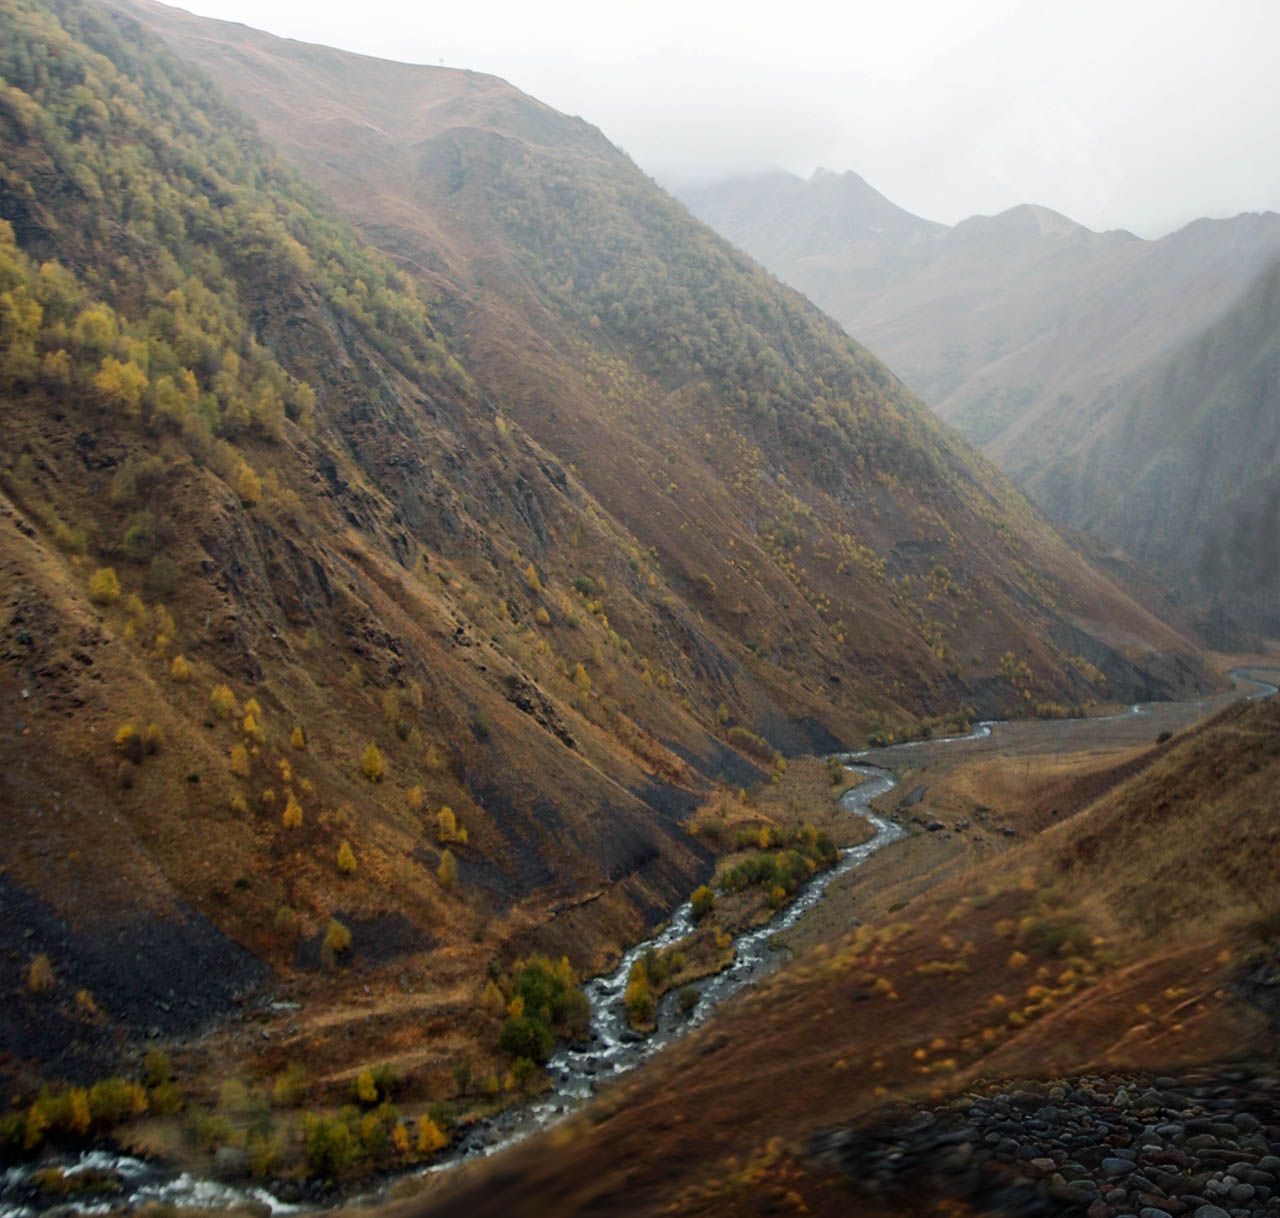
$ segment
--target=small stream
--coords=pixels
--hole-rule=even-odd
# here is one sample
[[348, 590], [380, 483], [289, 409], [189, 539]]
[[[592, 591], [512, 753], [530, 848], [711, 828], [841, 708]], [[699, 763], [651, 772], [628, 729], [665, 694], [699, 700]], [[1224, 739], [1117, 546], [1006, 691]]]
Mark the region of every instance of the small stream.
[[[631, 965], [649, 950], [662, 949], [691, 934], [695, 926], [690, 901], [679, 906], [661, 932], [631, 948], [611, 973], [594, 978], [584, 985], [590, 1008], [590, 1030], [585, 1044], [559, 1047], [546, 1068], [552, 1088], [531, 1104], [510, 1109], [466, 1130], [441, 1158], [418, 1174], [439, 1172], [476, 1157], [492, 1155], [554, 1124], [592, 1097], [601, 1086], [632, 1070], [707, 1019], [720, 1004], [771, 970], [778, 960], [773, 937], [798, 923], [821, 899], [829, 886], [881, 849], [907, 835], [904, 826], [873, 811], [870, 803], [898, 785], [894, 775], [866, 760], [916, 748], [991, 738], [996, 721], [985, 721], [965, 735], [904, 742], [881, 749], [838, 755], [841, 762], [864, 780], [840, 796], [842, 809], [869, 822], [875, 835], [858, 846], [844, 848], [836, 865], [814, 876], [797, 898], [763, 925], [738, 936], [734, 963], [722, 972], [698, 982], [699, 997], [693, 1008], [681, 1014], [676, 991], [665, 993], [657, 1009], [656, 1030], [646, 1038], [630, 1030], [623, 999]], [[12, 1167], [0, 1174], [0, 1218], [29, 1218], [55, 1205], [64, 1212], [101, 1215], [122, 1206], [161, 1202], [189, 1208], [222, 1209], [244, 1204], [286, 1215], [308, 1207], [282, 1202], [266, 1189], [237, 1187], [126, 1156], [95, 1149], [73, 1156]], [[99, 1197], [34, 1199], [32, 1185], [36, 1172], [58, 1165], [66, 1175], [109, 1173], [123, 1180], [123, 1188]], [[1233, 694], [1250, 700], [1276, 694], [1277, 686], [1236, 668], [1230, 675], [1253, 690]], [[1140, 704], [1106, 718], [1114, 720], [1151, 713], [1159, 704]], [[391, 1181], [385, 1180], [366, 1200], [376, 1197]], [[1207, 707], [1230, 699], [1204, 699]]]
[[655, 1032], [643, 1037], [630, 1029], [623, 998], [632, 964], [649, 951], [665, 948], [690, 935], [695, 928], [690, 902], [680, 905], [662, 932], [628, 950], [612, 973], [592, 979], [584, 987], [592, 1012], [587, 1044], [560, 1047], [547, 1065], [552, 1088], [531, 1105], [502, 1115], [465, 1137], [454, 1153], [431, 1168], [438, 1171], [474, 1154], [492, 1154], [553, 1123], [593, 1095], [599, 1086], [633, 1069], [705, 1020], [720, 1004], [768, 972], [778, 959], [771, 940], [798, 922], [819, 902], [828, 887], [875, 852], [906, 835], [904, 827], [870, 810], [871, 801], [893, 789], [897, 782], [887, 771], [857, 762], [861, 754], [842, 757], [848, 769], [863, 776], [864, 782], [844, 793], [840, 801], [844, 809], [869, 821], [875, 834], [859, 846], [843, 848], [836, 865], [814, 876], [794, 900], [763, 925], [741, 933], [735, 941], [735, 960], [727, 969], [695, 984], [699, 994], [696, 1005], [682, 1014], [678, 1009], [678, 992], [666, 992], [658, 1006]]

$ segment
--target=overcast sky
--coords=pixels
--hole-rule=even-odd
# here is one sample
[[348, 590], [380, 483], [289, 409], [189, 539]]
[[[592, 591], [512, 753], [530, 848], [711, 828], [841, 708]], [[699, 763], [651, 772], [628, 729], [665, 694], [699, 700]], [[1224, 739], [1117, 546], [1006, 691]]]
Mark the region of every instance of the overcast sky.
[[1280, 208], [1280, 0], [903, 0], [745, 3], [740, 0], [505, 0], [423, 4], [386, 0], [184, 0], [182, 7], [311, 41], [403, 60], [492, 71], [551, 105], [595, 123], [652, 175], [669, 185], [770, 168], [855, 170], [897, 203], [928, 218], [949, 222], [1023, 202], [1041, 202], [1095, 228], [1125, 227], [1145, 236], [1158, 236], [1198, 216]]

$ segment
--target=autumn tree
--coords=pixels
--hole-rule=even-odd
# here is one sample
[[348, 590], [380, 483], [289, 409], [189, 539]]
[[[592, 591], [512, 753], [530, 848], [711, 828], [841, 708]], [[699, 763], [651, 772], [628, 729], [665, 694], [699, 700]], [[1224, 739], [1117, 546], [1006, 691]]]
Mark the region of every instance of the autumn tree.
[[447, 1145], [447, 1137], [433, 1119], [429, 1116], [424, 1115], [419, 1120], [417, 1146], [418, 1153], [426, 1155], [435, 1153]]
[[348, 927], [336, 918], [331, 918], [326, 928], [321, 947], [321, 954], [322, 960], [326, 965], [331, 966], [336, 963], [336, 959], [339, 954], [347, 952], [351, 948], [352, 938], [351, 933]]
[[230, 687], [224, 683], [214, 686], [210, 695], [210, 705], [215, 714], [222, 718], [229, 718], [236, 710], [236, 699]]
[[449, 805], [443, 805], [437, 814], [438, 832], [438, 839], [441, 843], [454, 841], [458, 831], [456, 816], [452, 809]]
[[102, 605], [109, 605], [115, 603], [121, 595], [121, 586], [117, 575], [113, 568], [106, 567], [97, 569], [89, 580], [88, 588], [90, 600], [95, 604]]
[[100, 369], [93, 378], [92, 385], [96, 395], [105, 404], [130, 415], [137, 415], [140, 411], [143, 396], [148, 386], [147, 374], [131, 360], [124, 362], [109, 356], [103, 359]]
[[486, 1009], [495, 1014], [502, 1015], [506, 1009], [506, 1001], [500, 989], [493, 980], [489, 980], [482, 995], [482, 1003]]
[[[301, 828], [303, 821], [303, 810], [294, 793], [290, 790], [282, 817], [283, 826], [287, 829]], [[339, 866], [342, 867], [341, 854], [340, 850], [339, 855]], [[352, 857], [352, 870], [355, 866], [355, 861]]]
[[28, 988], [32, 993], [41, 994], [51, 989], [55, 981], [55, 975], [49, 956], [42, 953], [32, 959], [28, 969]]
[[369, 742], [363, 752], [361, 758], [361, 771], [368, 780], [375, 783], [381, 781], [384, 773], [384, 761], [382, 752], [374, 742]]
[[399, 1121], [394, 1127], [392, 1133], [392, 1144], [397, 1154], [404, 1156], [409, 1155], [411, 1144], [407, 1126]]
[[247, 462], [242, 462], [236, 474], [235, 489], [242, 503], [247, 506], [253, 506], [262, 500], [262, 483], [260, 478]]
[[457, 863], [450, 851], [446, 849], [442, 855], [437, 874], [442, 885], [447, 888], [452, 888], [456, 882], [458, 873]]
[[340, 845], [337, 855], [337, 865], [342, 874], [353, 874], [357, 868], [357, 863], [355, 855], [349, 842], [345, 840]]

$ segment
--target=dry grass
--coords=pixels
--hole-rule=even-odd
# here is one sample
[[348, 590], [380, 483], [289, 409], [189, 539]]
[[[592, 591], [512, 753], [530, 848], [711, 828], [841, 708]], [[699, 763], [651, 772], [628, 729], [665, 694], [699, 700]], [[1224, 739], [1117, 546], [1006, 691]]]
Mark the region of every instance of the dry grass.
[[[778, 1212], [777, 1181], [784, 1180], [812, 1212], [845, 1214], [849, 1199], [821, 1170], [792, 1155], [816, 1128], [852, 1117], [888, 1100], [938, 1097], [977, 1077], [1133, 1066], [1161, 1071], [1262, 1045], [1265, 1019], [1231, 996], [1230, 979], [1258, 942], [1259, 927], [1242, 925], [1279, 860], [1274, 793], [1280, 786], [1280, 704], [1239, 705], [1155, 753], [1151, 763], [1084, 808], [1065, 806], [1056, 825], [941, 885], [831, 947], [818, 947], [723, 1011], [711, 1025], [677, 1046], [557, 1137], [554, 1156], [542, 1145], [506, 1157], [502, 1175], [480, 1175], [475, 1190], [462, 1183], [430, 1211], [440, 1215], [497, 1213], [516, 1196], [545, 1199], [547, 1213], [658, 1211], [678, 1197], [681, 1214]], [[1058, 801], [1133, 766], [1136, 757], [1050, 761], [1001, 787], [1009, 810], [1028, 795]], [[992, 763], [980, 760], [978, 772], [950, 775], [950, 790], [971, 793]], [[764, 1152], [779, 1137], [779, 1154]]]

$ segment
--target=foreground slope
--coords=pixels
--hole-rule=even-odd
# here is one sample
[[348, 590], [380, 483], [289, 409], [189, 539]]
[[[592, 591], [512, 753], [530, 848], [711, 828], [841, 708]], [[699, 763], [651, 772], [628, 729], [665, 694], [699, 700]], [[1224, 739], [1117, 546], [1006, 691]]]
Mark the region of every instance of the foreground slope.
[[[1006, 806], [992, 789], [928, 761], [929, 773], [931, 805], [969, 789], [1018, 820], [1025, 842], [906, 902], [864, 897], [865, 924], [841, 940], [809, 951], [561, 1130], [401, 1207], [398, 1213], [497, 1214], [512, 1204], [539, 1213], [880, 1213], [830, 1164], [810, 1157], [818, 1133], [897, 1101], [930, 1105], [981, 1080], [1142, 1069], [1175, 1076], [1188, 1066], [1265, 1056], [1274, 1036], [1275, 901], [1268, 882], [1280, 840], [1273, 810], [1280, 779], [1280, 700], [1232, 706], [1169, 743], [1094, 758], [1092, 771], [1062, 767], [1059, 755], [1018, 754], [1027, 772], [1045, 772]], [[882, 1212], [934, 1213], [931, 1196], [923, 1192]], [[980, 832], [981, 816], [969, 810], [966, 833]], [[947, 831], [959, 835], [961, 818], [950, 811]], [[1016, 1131], [1034, 1142], [1035, 1125]]]
[[[585, 122], [566, 118], [490, 76], [383, 62], [281, 39], [154, 5], [135, 5], [137, 12], [251, 112], [265, 133], [378, 244], [421, 277], [450, 319], [473, 374], [543, 444], [573, 466], [599, 501], [642, 540], [675, 590], [699, 610], [709, 637], [768, 693], [767, 703], [730, 687], [727, 708], [777, 745], [806, 739], [786, 724], [814, 720], [839, 738], [878, 723], [888, 732], [963, 704], [1003, 711], [1040, 702], [1067, 705], [1099, 696], [1089, 666], [1107, 674], [1108, 690], [1176, 688], [1178, 642], [1071, 553], [1003, 479], [940, 428], [891, 375], [830, 322], [708, 233]], [[1031, 674], [1022, 688], [1007, 675], [1024, 659]]]

